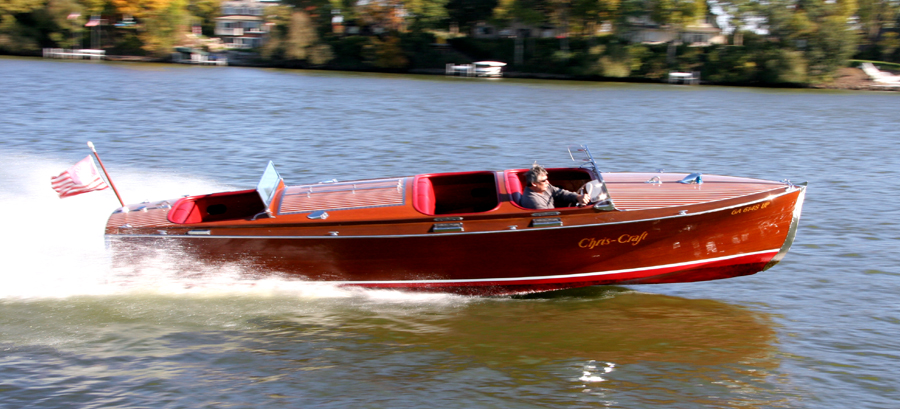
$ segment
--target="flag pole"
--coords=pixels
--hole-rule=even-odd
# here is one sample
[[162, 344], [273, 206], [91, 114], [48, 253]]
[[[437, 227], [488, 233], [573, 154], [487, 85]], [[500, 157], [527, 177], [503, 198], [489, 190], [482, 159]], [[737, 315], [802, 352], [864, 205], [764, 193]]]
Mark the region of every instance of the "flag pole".
[[125, 204], [124, 203], [109, 175], [102, 161], [99, 157], [92, 142], [88, 140], [87, 144], [100, 165], [106, 177], [106, 178], [113, 190], [122, 207], [125, 208]]

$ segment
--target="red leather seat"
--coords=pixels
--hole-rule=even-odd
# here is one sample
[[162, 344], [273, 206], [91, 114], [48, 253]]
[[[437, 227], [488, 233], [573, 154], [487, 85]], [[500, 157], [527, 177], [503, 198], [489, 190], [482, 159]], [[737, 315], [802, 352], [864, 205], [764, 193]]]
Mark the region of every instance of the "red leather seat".
[[523, 184], [520, 176], [524, 170], [506, 170], [504, 173], [506, 181], [507, 192], [509, 193], [511, 202], [519, 206], [523, 191]]
[[422, 176], [416, 176], [414, 181], [413, 200], [413, 205], [415, 209], [424, 214], [429, 215], [434, 215], [435, 211], [435, 198], [433, 186], [431, 181], [428, 177]]
[[202, 220], [202, 216], [199, 208], [192, 198], [181, 198], [173, 204], [167, 215], [167, 218], [170, 222], [178, 224], [183, 224], [200, 223]]

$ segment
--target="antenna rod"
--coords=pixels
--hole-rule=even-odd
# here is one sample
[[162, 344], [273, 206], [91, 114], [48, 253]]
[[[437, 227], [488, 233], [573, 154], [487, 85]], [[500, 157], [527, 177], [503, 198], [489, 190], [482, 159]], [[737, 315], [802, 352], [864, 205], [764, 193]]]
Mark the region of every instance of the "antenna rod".
[[122, 207], [123, 207], [124, 209], [125, 205], [119, 193], [109, 175], [102, 161], [99, 157], [92, 142], [88, 140], [87, 144], [90, 149], [100, 165], [106, 177], [106, 178], [113, 190]]

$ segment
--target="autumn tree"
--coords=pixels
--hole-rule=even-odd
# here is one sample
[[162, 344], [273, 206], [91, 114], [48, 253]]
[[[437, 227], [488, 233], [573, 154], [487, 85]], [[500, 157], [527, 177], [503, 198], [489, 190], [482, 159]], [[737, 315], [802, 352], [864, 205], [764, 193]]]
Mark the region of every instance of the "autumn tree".
[[262, 50], [262, 57], [271, 59], [303, 61], [311, 65], [322, 65], [334, 58], [331, 47], [320, 41], [316, 26], [307, 12], [297, 11], [287, 6], [273, 6], [268, 9], [274, 17], [275, 28], [270, 32], [268, 41]]
[[133, 16], [140, 23], [138, 37], [141, 41], [143, 50], [155, 56], [163, 56], [171, 52], [175, 44], [179, 43], [189, 31], [190, 24], [187, 0], [109, 0], [118, 14]]

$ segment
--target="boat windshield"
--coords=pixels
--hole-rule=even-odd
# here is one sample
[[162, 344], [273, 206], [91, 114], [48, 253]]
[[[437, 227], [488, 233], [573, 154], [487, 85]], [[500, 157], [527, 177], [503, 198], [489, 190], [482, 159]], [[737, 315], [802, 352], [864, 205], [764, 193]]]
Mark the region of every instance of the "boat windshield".
[[282, 178], [275, 169], [272, 161], [269, 161], [267, 167], [258, 184], [256, 189], [265, 205], [265, 207], [269, 205]]

